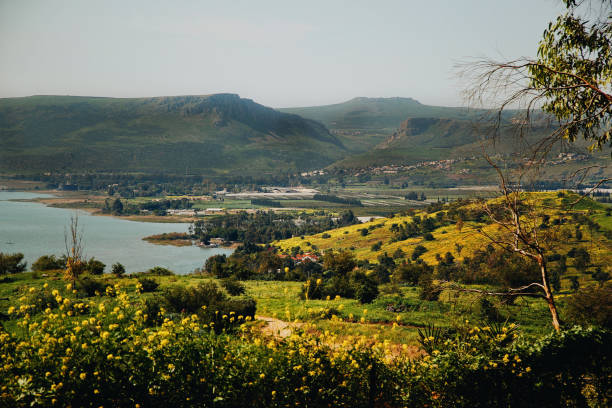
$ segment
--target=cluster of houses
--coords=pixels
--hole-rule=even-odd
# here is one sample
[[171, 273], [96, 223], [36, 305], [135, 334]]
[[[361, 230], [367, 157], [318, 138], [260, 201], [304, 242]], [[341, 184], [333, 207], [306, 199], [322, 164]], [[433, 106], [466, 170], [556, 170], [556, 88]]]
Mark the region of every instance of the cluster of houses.
[[319, 257], [316, 255], [312, 253], [306, 253], [302, 254], [297, 254], [293, 256], [280, 254], [280, 257], [284, 258], [289, 257], [295, 262], [298, 264], [305, 262], [319, 262]]
[[361, 169], [354, 174], [354, 176], [359, 176], [366, 173], [385, 174], [396, 174], [396, 173], [409, 171], [425, 167], [431, 167], [444, 170], [450, 170], [451, 166], [452, 165], [464, 159], [460, 158], [458, 159], [449, 159], [426, 161], [410, 165], [388, 165], [376, 167], [370, 167], [365, 169]]

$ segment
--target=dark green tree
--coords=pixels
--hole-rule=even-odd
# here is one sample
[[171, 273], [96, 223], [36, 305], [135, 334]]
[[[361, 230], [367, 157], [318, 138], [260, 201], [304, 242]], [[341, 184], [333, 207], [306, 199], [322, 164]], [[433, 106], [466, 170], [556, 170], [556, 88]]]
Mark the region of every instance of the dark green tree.
[[112, 205], [111, 208], [112, 213], [116, 215], [120, 215], [123, 213], [124, 209], [124, 207], [120, 199], [118, 198], [114, 200]]
[[126, 271], [124, 266], [120, 263], [118, 262], [114, 264], [113, 264], [111, 268], [111, 273], [116, 276], [119, 277], [123, 276], [124, 275]]

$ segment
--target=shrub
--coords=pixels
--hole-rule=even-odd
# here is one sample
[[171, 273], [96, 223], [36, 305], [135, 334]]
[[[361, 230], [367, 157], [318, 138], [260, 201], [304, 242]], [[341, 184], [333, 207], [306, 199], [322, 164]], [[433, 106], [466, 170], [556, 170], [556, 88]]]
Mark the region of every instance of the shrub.
[[403, 252], [401, 248], [399, 248], [393, 253], [392, 258], [395, 259], [400, 259], [405, 257], [405, 253]]
[[61, 257], [56, 259], [55, 255], [43, 255], [34, 262], [31, 267], [33, 271], [38, 271], [57, 270], [65, 268], [66, 263], [65, 259]]
[[354, 286], [355, 288], [355, 297], [363, 304], [370, 303], [378, 296], [379, 292], [378, 286], [376, 282], [372, 279], [366, 276], [355, 280]]
[[497, 322], [503, 320], [501, 314], [495, 306], [490, 300], [485, 297], [479, 297], [476, 307], [476, 314], [482, 321], [487, 322]]
[[143, 314], [143, 319], [146, 325], [150, 327], [160, 325], [163, 321], [163, 315], [162, 310], [165, 304], [164, 299], [158, 296], [153, 296], [155, 297], [145, 298], [143, 302], [143, 306], [142, 310]]
[[225, 329], [230, 328], [239, 324], [248, 316], [254, 318], [256, 308], [256, 304], [254, 300], [249, 298], [241, 298], [227, 299], [226, 296], [214, 282], [201, 283], [194, 287], [186, 287], [182, 285], [171, 286], [164, 291], [163, 296], [170, 312], [181, 313], [196, 314], [206, 321], [211, 321], [216, 332], [220, 332]]
[[111, 268], [111, 273], [116, 276], [119, 277], [123, 276], [124, 275], [126, 271], [124, 266], [120, 263], [118, 262], [114, 264], [113, 264]]
[[380, 250], [382, 246], [382, 242], [380, 241], [378, 241], [371, 246], [371, 250], [372, 252], [376, 252]]
[[138, 279], [138, 281], [139, 287], [141, 292], [145, 293], [148, 292], [153, 292], [159, 287], [159, 283], [153, 279], [144, 277], [142, 277]]
[[569, 298], [567, 306], [567, 319], [574, 323], [584, 325], [595, 325], [607, 328], [612, 328], [612, 287], [608, 286], [604, 287], [589, 286], [580, 290]]
[[321, 237], [324, 239], [327, 239], [331, 237], [331, 235], [327, 233], [323, 233]]
[[0, 275], [7, 274], [13, 274], [22, 272], [26, 270], [27, 264], [24, 260], [23, 262], [24, 255], [21, 253], [7, 254], [0, 252]]
[[40, 312], [48, 308], [53, 309], [59, 307], [56, 297], [52, 292], [52, 291], [46, 288], [33, 288], [24, 293], [25, 297], [24, 303], [29, 306], [23, 311], [31, 314], [35, 314]]
[[87, 263], [85, 267], [85, 270], [93, 275], [101, 275], [105, 272], [104, 271], [106, 265], [100, 261], [95, 259], [93, 256]]
[[151, 275], [162, 276], [170, 276], [174, 275], [174, 272], [166, 268], [158, 266], [155, 266], [147, 271], [146, 273]]
[[[362, 341], [350, 336], [346, 342], [328, 345], [316, 334], [297, 330], [290, 340], [263, 339], [254, 332], [244, 335], [216, 334], [210, 329], [218, 320], [206, 320], [207, 315], [177, 316], [164, 312], [163, 298], [154, 297], [141, 304], [132, 302], [119, 289], [116, 297], [103, 299], [87, 318], [75, 319], [67, 314], [50, 312], [42, 324], [18, 314], [14, 334], [0, 327], [0, 355], [4, 356], [0, 370], [0, 405], [13, 407], [48, 406], [76, 406], [217, 407], [284, 407], [288, 406], [337, 407], [527, 407], [610, 407], [612, 364], [612, 333], [608, 330], [576, 327], [538, 339], [517, 337], [515, 326], [470, 327], [462, 326], [446, 331], [430, 326], [419, 331], [420, 340], [428, 355], [410, 357], [398, 351], [391, 362], [384, 357], [385, 345], [372, 338]], [[253, 300], [246, 300], [234, 308], [253, 313]], [[236, 314], [211, 313], [214, 319], [229, 322]], [[27, 306], [17, 304], [8, 313], [13, 316]], [[150, 330], [151, 320], [164, 325], [158, 330]], [[65, 299], [57, 293], [57, 301], [65, 305]], [[121, 313], [111, 313], [117, 307]]]
[[420, 277], [418, 284], [420, 288], [419, 293], [419, 298], [423, 300], [434, 301], [438, 301], [439, 297], [443, 290], [441, 286], [434, 284], [432, 277], [429, 275], [424, 275]]
[[222, 285], [231, 296], [236, 296], [244, 294], [246, 290], [245, 286], [237, 280], [233, 279], [229, 278], [231, 279], [225, 279], [221, 281]]
[[77, 281], [77, 289], [81, 294], [83, 296], [89, 297], [102, 295], [106, 293], [106, 289], [109, 285], [99, 280], [89, 277], [85, 276]]
[[423, 236], [426, 241], [431, 241], [435, 240], [435, 239], [433, 235], [431, 232], [428, 232], [423, 235]]
[[427, 250], [424, 246], [420, 245], [417, 245], [414, 250], [411, 256], [411, 259], [414, 260], [418, 259], [420, 256], [426, 252], [427, 252]]

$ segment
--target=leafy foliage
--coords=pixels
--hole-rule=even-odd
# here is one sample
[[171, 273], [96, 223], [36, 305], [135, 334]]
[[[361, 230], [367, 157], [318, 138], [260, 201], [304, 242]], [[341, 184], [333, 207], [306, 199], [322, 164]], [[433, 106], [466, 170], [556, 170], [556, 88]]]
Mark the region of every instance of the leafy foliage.
[[21, 272], [25, 270], [27, 266], [27, 262], [23, 261], [24, 255], [20, 253], [9, 254], [0, 252], [0, 275], [9, 274], [13, 274]]
[[609, 120], [612, 115], [612, 96], [609, 85], [612, 78], [612, 25], [610, 25], [611, 5], [606, 1], [600, 1], [601, 15], [597, 16], [597, 6], [585, 12], [580, 6], [583, 1], [566, 0], [567, 12], [551, 23], [544, 33], [538, 49], [538, 59], [529, 65], [529, 71], [532, 87], [541, 91], [546, 99], [542, 109], [566, 123], [563, 136], [573, 142], [580, 133], [600, 148], [608, 142], [611, 137]]

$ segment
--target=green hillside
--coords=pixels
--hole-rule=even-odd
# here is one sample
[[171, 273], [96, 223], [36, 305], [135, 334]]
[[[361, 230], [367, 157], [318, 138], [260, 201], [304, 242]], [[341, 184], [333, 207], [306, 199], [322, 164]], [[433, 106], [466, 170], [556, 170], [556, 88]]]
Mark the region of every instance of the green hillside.
[[[435, 212], [418, 211], [411, 215], [398, 215], [340, 228], [309, 236], [296, 237], [272, 243], [282, 250], [290, 252], [296, 247], [305, 252], [333, 250], [338, 251], [349, 251], [358, 259], [376, 263], [382, 254], [393, 255], [401, 252], [400, 258], [409, 260], [417, 247], [422, 246], [425, 250], [417, 257], [431, 265], [437, 265], [447, 252], [452, 254], [457, 261], [461, 261], [492, 243], [481, 231], [498, 238], [504, 236], [498, 226], [493, 224], [484, 213], [482, 204], [467, 201], [463, 203], [456, 202]], [[523, 198], [525, 202], [532, 205], [539, 220], [549, 219], [540, 226], [541, 238], [547, 234], [565, 239], [540, 238], [548, 253], [567, 254], [573, 248], [586, 248], [591, 255], [592, 263], [588, 270], [590, 274], [597, 267], [607, 268], [612, 260], [612, 231], [609, 212], [605, 206], [587, 198], [576, 206], [570, 205], [579, 198], [576, 193], [567, 193], [561, 197], [556, 193], [531, 193]], [[437, 220], [432, 225], [431, 235], [429, 239], [421, 233], [406, 237], [400, 237], [401, 228], [417, 220]], [[461, 214], [465, 221], [459, 226], [456, 221], [442, 221], [452, 214]], [[579, 274], [582, 280], [591, 281], [589, 274], [582, 274], [569, 263], [572, 267], [566, 276]], [[489, 205], [495, 205], [500, 200], [494, 199], [489, 201]], [[575, 237], [578, 230], [583, 234], [580, 238]]]
[[334, 136], [320, 123], [291, 114], [282, 113], [233, 94], [217, 94], [204, 96], [186, 96], [126, 99], [60, 96], [40, 96], [0, 99], [0, 171], [13, 173], [75, 170], [186, 173], [190, 172], [225, 173], [235, 171], [251, 173], [318, 168], [331, 163], [344, 155], [345, 149], [340, 140]]
[[323, 123], [346, 145], [348, 149], [356, 153], [365, 152], [382, 142], [390, 135], [397, 130], [402, 122], [409, 118], [421, 117], [463, 119], [472, 117], [477, 113], [466, 108], [454, 107], [445, 107], [424, 105], [414, 99], [397, 97], [391, 98], [374, 98], [358, 97], [342, 103], [322, 106], [290, 108], [279, 109], [280, 111], [294, 114]]

